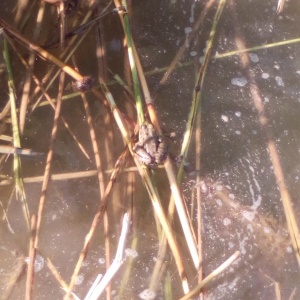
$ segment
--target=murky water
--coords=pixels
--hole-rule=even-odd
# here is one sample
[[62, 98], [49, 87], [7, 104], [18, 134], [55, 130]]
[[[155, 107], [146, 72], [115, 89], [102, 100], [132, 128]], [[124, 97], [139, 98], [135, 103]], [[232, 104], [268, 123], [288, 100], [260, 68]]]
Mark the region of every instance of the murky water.
[[[238, 55], [212, 60], [208, 68], [201, 105], [202, 135], [201, 173], [204, 185], [202, 200], [203, 271], [206, 276], [237, 250], [241, 252], [240, 258], [204, 290], [204, 299], [275, 299], [278, 284], [282, 299], [299, 299], [299, 268], [289, 239], [282, 205], [266, 143], [249, 90], [249, 80], [241, 68]], [[84, 179], [54, 180], [49, 186], [40, 235], [34, 287], [34, 299], [63, 299], [64, 293], [46, 264], [49, 257], [65, 281], [69, 282], [100, 199], [99, 187], [95, 175]], [[300, 76], [300, 52], [298, 43], [250, 52], [251, 63], [275, 138], [296, 214], [299, 218], [300, 163], [299, 158], [300, 145], [299, 132], [300, 96], [298, 91]], [[133, 205], [133, 223], [126, 247], [129, 256], [112, 283], [113, 299], [144, 299], [157, 257], [159, 243], [151, 204], [137, 172], [123, 172], [117, 181], [108, 205], [109, 227], [108, 235], [111, 241], [111, 261], [114, 257], [120, 233], [122, 214]], [[189, 33], [203, 8], [203, 4], [198, 1], [132, 1], [132, 31], [145, 72], [168, 66]], [[197, 63], [202, 55], [215, 9], [209, 12], [199, 35], [181, 60], [192, 64], [177, 69], [163, 86], [157, 89], [162, 72], [147, 77], [165, 133], [177, 133], [171, 144], [171, 155], [178, 155], [193, 93]], [[2, 205], [7, 211], [7, 219], [2, 211], [0, 258], [0, 278], [3, 294], [19, 276], [9, 299], [23, 299], [25, 291], [24, 260], [28, 255], [28, 234], [20, 203], [14, 196], [13, 185], [0, 187]], [[300, 5], [289, 0], [281, 16], [276, 14], [276, 1], [256, 1], [237, 1], [235, 7], [242, 33], [248, 47], [257, 46], [298, 37]], [[106, 123], [107, 109], [91, 95], [87, 93], [101, 153], [111, 152], [111, 156], [103, 155], [103, 169], [111, 169], [124, 147], [115, 123]], [[52, 174], [95, 170], [94, 160], [85, 158], [67, 131], [61, 125], [56, 142]], [[101, 221], [79, 276], [75, 291], [82, 300], [98, 273], [105, 274], [105, 235]], [[22, 145], [40, 152], [47, 152], [53, 117], [51, 109], [47, 106], [34, 111], [28, 118]], [[104, 20], [109, 68], [123, 77], [123, 54], [118, 16], [110, 15]], [[63, 103], [62, 113], [92, 158], [92, 150], [85, 113], [80, 96]], [[234, 25], [227, 6], [219, 24], [212, 54], [235, 50]], [[168, 299], [177, 299], [183, 295], [172, 254], [165, 257], [164, 272], [155, 292], [157, 299], [166, 299], [165, 286], [171, 281], [172, 295]], [[96, 78], [98, 71], [95, 61], [96, 33], [92, 32], [77, 52], [76, 60], [82, 73]], [[22, 173], [24, 177], [43, 175], [45, 157], [34, 159], [22, 158]], [[25, 183], [26, 195], [31, 213], [37, 213], [42, 183]], [[42, 31], [41, 44], [56, 31], [55, 9], [47, 6], [45, 26]], [[195, 190], [195, 178], [192, 172], [186, 176], [182, 189], [188, 208], [192, 207], [192, 194]], [[169, 185], [162, 170], [156, 170], [158, 189], [165, 204], [169, 198]], [[21, 96], [24, 70], [12, 52], [17, 91]], [[118, 106], [125, 110], [124, 97], [120, 88], [114, 85], [110, 87]], [[2, 107], [7, 101], [7, 79], [4, 71], [0, 76]], [[11, 21], [15, 11], [6, 7], [9, 3], [1, 3], [1, 17]], [[0, 174], [12, 176], [12, 158], [1, 164]], [[41, 79], [47, 67], [43, 61], [37, 58], [36, 75]], [[192, 283], [195, 274], [187, 251], [185, 262]], [[70, 16], [71, 20], [81, 19], [87, 8], [82, 3], [77, 13]], [[190, 170], [195, 168], [194, 140], [188, 158]], [[184, 250], [180, 227], [177, 227], [178, 239]], [[196, 225], [196, 211], [192, 210], [191, 215]], [[53, 86], [50, 94], [55, 98], [57, 92]], [[112, 141], [106, 136], [111, 129]], [[110, 174], [106, 172], [104, 180], [108, 181]], [[66, 89], [65, 94], [73, 93], [72, 89]], [[30, 30], [27, 26], [25, 32], [29, 37]]]

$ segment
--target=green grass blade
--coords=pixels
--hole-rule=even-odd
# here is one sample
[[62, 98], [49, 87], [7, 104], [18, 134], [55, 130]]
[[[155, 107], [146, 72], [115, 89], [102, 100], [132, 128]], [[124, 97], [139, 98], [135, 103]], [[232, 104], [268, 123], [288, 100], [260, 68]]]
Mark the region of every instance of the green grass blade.
[[[8, 77], [8, 84], [11, 109], [12, 128], [13, 134], [13, 145], [16, 149], [21, 147], [18, 122], [16, 102], [15, 91], [12, 71], [11, 67], [9, 54], [7, 41], [4, 38], [3, 45], [3, 54], [6, 66]], [[21, 200], [25, 219], [27, 224], [28, 228], [30, 227], [30, 216], [28, 206], [26, 201], [26, 197], [25, 192], [23, 181], [21, 177], [21, 163], [18, 154], [14, 154], [13, 166], [15, 183], [16, 193], [16, 197]]]

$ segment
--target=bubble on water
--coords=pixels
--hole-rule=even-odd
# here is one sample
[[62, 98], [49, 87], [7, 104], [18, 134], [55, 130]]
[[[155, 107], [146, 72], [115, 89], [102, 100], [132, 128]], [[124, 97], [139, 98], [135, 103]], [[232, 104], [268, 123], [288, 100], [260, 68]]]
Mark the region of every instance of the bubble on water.
[[278, 87], [279, 86], [285, 87], [283, 86], [285, 85], [283, 80], [282, 77], [276, 76], [275, 79], [277, 83]]
[[221, 117], [222, 121], [227, 122], [228, 122], [229, 119], [228, 116], [224, 115], [221, 115]]
[[191, 56], [193, 57], [197, 55], [197, 51], [191, 51], [190, 53], [190, 57]]
[[234, 243], [230, 242], [228, 244], [229, 249], [233, 248], [234, 247]]
[[267, 79], [271, 76], [267, 73], [262, 73], [262, 77], [263, 79]]
[[217, 185], [216, 186], [216, 190], [219, 191], [223, 190], [223, 186], [219, 184]]
[[192, 28], [190, 27], [186, 27], [184, 28], [185, 34], [190, 34], [188, 33], [192, 32]]
[[263, 230], [266, 234], [269, 234], [271, 231], [269, 227], [264, 227]]
[[248, 82], [246, 78], [244, 77], [241, 77], [237, 78], [232, 78], [231, 80], [231, 84], [234, 85], [241, 87], [244, 87]]
[[34, 266], [34, 270], [36, 273], [42, 270], [44, 266], [45, 262], [44, 258], [38, 254], [37, 254], [35, 258]]
[[126, 248], [125, 251], [125, 253], [127, 257], [136, 258], [138, 256], [138, 252], [136, 250], [128, 248]]
[[247, 226], [247, 230], [250, 232], [254, 232], [254, 230], [252, 224], [248, 224]]
[[83, 267], [88, 267], [89, 266], [89, 262], [88, 261], [84, 261], [82, 264]]
[[141, 299], [148, 300], [154, 299], [156, 297], [156, 293], [155, 292], [148, 289], [146, 289], [140, 293], [139, 296]]
[[256, 212], [252, 211], [246, 211], [246, 210], [242, 212], [243, 217], [249, 221], [250, 221], [250, 222], [254, 220]]
[[228, 195], [230, 199], [234, 200], [235, 199], [235, 195], [231, 193]]
[[114, 40], [113, 38], [109, 44], [110, 51], [111, 50], [115, 52], [117, 52], [121, 51], [122, 47], [122, 41], [119, 39], [114, 38]]
[[105, 264], [105, 260], [106, 262], [105, 258], [99, 258], [98, 261], [99, 264]]
[[84, 280], [84, 275], [83, 274], [79, 274], [76, 279], [75, 284], [76, 286], [77, 284], [77, 286], [82, 284]]
[[300, 75], [300, 70], [299, 70], [295, 72], [298, 73], [296, 74]]
[[217, 199], [216, 202], [218, 206], [222, 206], [223, 204], [223, 202], [219, 199]]
[[236, 111], [235, 114], [237, 117], [241, 117], [241, 112], [240, 111]]
[[231, 220], [228, 218], [224, 218], [223, 221], [223, 225], [226, 226], [230, 225], [231, 224]]
[[238, 135], [242, 134], [241, 133], [241, 131], [237, 130], [234, 132]]
[[250, 60], [255, 63], [259, 61], [259, 59], [258, 55], [253, 53], [249, 53]]

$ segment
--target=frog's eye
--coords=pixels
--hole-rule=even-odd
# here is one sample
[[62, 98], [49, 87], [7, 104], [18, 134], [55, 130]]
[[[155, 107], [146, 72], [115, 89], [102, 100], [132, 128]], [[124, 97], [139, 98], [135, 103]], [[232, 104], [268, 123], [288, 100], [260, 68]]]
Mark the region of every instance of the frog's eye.
[[146, 129], [148, 127], [146, 125], [142, 125], [141, 128], [142, 129]]

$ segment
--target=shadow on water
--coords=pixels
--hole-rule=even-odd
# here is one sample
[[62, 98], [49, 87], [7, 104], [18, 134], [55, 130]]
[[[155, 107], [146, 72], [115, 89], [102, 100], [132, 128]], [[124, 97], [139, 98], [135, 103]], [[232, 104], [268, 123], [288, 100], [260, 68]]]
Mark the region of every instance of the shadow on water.
[[[202, 100], [201, 115], [202, 139], [201, 170], [204, 186], [202, 193], [203, 223], [203, 275], [208, 275], [236, 250], [241, 251], [241, 258], [204, 290], [204, 299], [276, 299], [276, 287], [279, 283], [282, 299], [288, 299], [299, 284], [299, 270], [288, 235], [282, 206], [266, 144], [248, 88], [248, 83], [241, 69], [237, 55], [227, 58], [212, 60], [208, 68]], [[64, 294], [46, 265], [46, 257], [50, 258], [65, 281], [69, 281], [100, 199], [99, 187], [95, 176], [82, 179], [52, 181], [48, 190], [38, 253], [39, 264], [35, 274], [34, 299], [62, 299]], [[140, 293], [147, 288], [156, 259], [159, 243], [151, 205], [144, 187], [138, 176], [125, 172], [118, 178], [108, 206], [109, 230], [105, 235], [102, 220], [80, 273], [75, 291], [82, 299], [98, 273], [105, 273], [105, 236], [110, 236], [112, 259], [117, 246], [123, 212], [133, 205], [133, 231], [129, 239], [134, 237], [138, 240], [137, 257], [132, 259], [133, 263], [130, 278], [123, 277], [127, 269], [123, 266], [112, 284], [113, 299], [143, 299]], [[300, 211], [298, 197], [300, 186], [300, 170], [299, 155], [300, 147], [299, 130], [300, 98], [298, 89], [300, 76], [300, 51], [297, 44], [256, 51], [251, 56], [251, 63], [274, 133], [297, 215]], [[191, 1], [132, 1], [132, 30], [145, 72], [168, 66], [203, 7], [202, 3]], [[197, 64], [209, 33], [213, 12], [210, 12], [198, 38], [184, 56], [184, 61], [191, 61], [192, 65], [177, 69], [164, 86], [155, 93], [156, 106], [166, 133], [176, 132], [171, 148], [175, 157], [181, 145], [193, 92]], [[1, 245], [0, 279], [3, 291], [19, 276], [10, 299], [24, 299], [25, 277], [21, 275], [28, 249], [28, 235], [20, 203], [14, 199], [13, 186], [0, 186], [2, 206], [8, 209], [0, 227]], [[275, 1], [236, 1], [238, 19], [248, 47], [297, 37], [300, 23], [297, 13], [300, 9], [298, 4], [290, 1], [281, 15], [277, 15], [274, 9]], [[115, 123], [107, 125], [107, 109], [87, 92], [96, 131], [100, 153], [112, 153], [110, 158], [105, 156], [103, 169], [111, 169], [124, 147]], [[96, 169], [94, 160], [85, 158], [62, 125], [58, 133], [52, 170], [54, 174]], [[28, 115], [23, 142], [24, 147], [47, 153], [49, 145], [53, 114], [49, 107], [43, 107]], [[91, 156], [92, 152], [84, 109], [79, 96], [63, 103], [62, 113]], [[108, 64], [113, 71], [123, 76], [123, 69], [120, 27], [114, 28], [117, 17], [105, 18]], [[233, 24], [228, 11], [221, 18], [212, 54], [235, 50]], [[98, 70], [95, 61], [96, 40], [94, 31], [79, 48], [77, 62], [84, 72], [97, 77]], [[174, 300], [183, 295], [171, 254], [166, 257], [165, 274], [157, 289], [156, 299], [165, 299], [163, 284], [171, 277]], [[45, 164], [44, 158], [30, 159], [22, 158], [23, 173], [25, 177], [43, 175]], [[37, 212], [41, 188], [41, 182], [24, 184], [30, 211]], [[188, 208], [192, 208], [192, 196], [196, 182], [193, 175], [187, 175], [182, 187]], [[155, 174], [165, 207], [169, 197], [169, 186], [163, 172], [159, 169]], [[118, 105], [125, 109], [124, 93], [117, 86], [110, 86]], [[162, 72], [147, 78], [152, 91], [156, 91]], [[12, 177], [12, 158], [1, 166], [0, 173]], [[188, 157], [192, 170], [195, 163], [194, 140]], [[45, 63], [38, 61], [37, 76], [42, 78], [45, 71]], [[22, 91], [22, 75], [16, 72], [17, 91]], [[128, 279], [123, 298], [118, 297], [119, 287]], [[1, 90], [7, 90], [5, 73], [1, 74]], [[82, 3], [75, 18], [80, 18], [86, 8]], [[5, 3], [0, 3], [0, 8], [13, 18]], [[111, 144], [106, 145], [107, 131], [112, 135]], [[47, 12], [47, 18], [55, 16], [55, 8]], [[183, 238], [179, 226], [176, 230], [179, 242]], [[190, 265], [189, 253], [185, 252], [185, 264]], [[196, 225], [196, 210], [191, 210], [191, 215]], [[50, 31], [57, 27], [48, 20]], [[14, 66], [17, 70], [17, 59], [13, 56]], [[105, 173], [105, 183], [109, 178], [109, 173]], [[0, 92], [4, 100], [8, 94]], [[136, 189], [130, 194], [131, 184]], [[66, 94], [74, 92], [66, 88]], [[57, 91], [51, 91], [53, 98]]]

